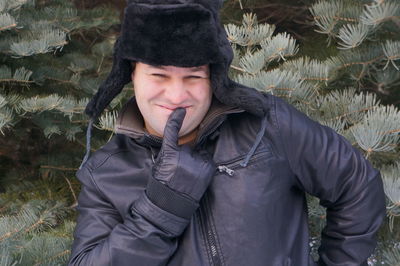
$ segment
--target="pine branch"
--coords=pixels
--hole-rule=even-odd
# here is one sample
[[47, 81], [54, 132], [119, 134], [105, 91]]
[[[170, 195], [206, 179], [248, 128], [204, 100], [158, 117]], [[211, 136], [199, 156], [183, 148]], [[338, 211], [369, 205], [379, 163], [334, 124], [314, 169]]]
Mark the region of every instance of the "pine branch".
[[[242, 68], [232, 65], [230, 65], [230, 68], [237, 70], [244, 73], [249, 73], [247, 71]], [[249, 74], [251, 74], [250, 72]]]
[[27, 40], [21, 40], [16, 43], [12, 43], [10, 47], [13, 57], [24, 57], [31, 56], [37, 54], [43, 54], [48, 53], [61, 48], [68, 43], [66, 40], [66, 32], [59, 30], [49, 29], [40, 33], [37, 39]]
[[371, 28], [368, 26], [364, 24], [350, 25], [352, 24], [345, 24], [339, 31], [338, 38], [343, 42], [339, 43], [339, 49], [352, 49], [360, 45], [365, 39], [369, 33]]
[[72, 243], [72, 231], [67, 227], [71, 227], [67, 221], [66, 225], [57, 230], [53, 229], [47, 232], [33, 236], [31, 240], [25, 242], [21, 247], [18, 253], [20, 254], [21, 260], [21, 265], [64, 265], [67, 263], [70, 253], [70, 247]]
[[56, 254], [53, 256], [44, 260], [39, 261], [34, 264], [34, 266], [39, 266], [46, 262], [57, 261], [61, 258], [67, 257], [68, 258], [70, 256], [71, 250], [67, 250], [69, 249], [59, 252], [61, 253]]
[[398, 123], [395, 121], [399, 121], [400, 117], [400, 112], [393, 106], [383, 106], [369, 111], [361, 123], [358, 124], [351, 128], [351, 131], [357, 141], [358, 145], [364, 150], [368, 153], [377, 152], [386, 152], [394, 150], [396, 146], [400, 139], [400, 134], [383, 134], [384, 132], [395, 131], [398, 129]]
[[385, 192], [386, 196], [388, 197], [392, 204], [400, 206], [400, 189], [399, 191], [400, 183], [400, 175], [399, 177], [400, 169], [400, 162], [398, 162], [394, 165], [385, 166], [385, 167], [381, 169], [382, 178]]
[[389, 63], [393, 63], [392, 64], [398, 71], [400, 70], [398, 66], [395, 63], [396, 60], [400, 60], [400, 41], [396, 41], [386, 40], [386, 41], [382, 46], [385, 57], [386, 55], [387, 62], [386, 67], [385, 65], [384, 70], [386, 69]]
[[[67, 182], [70, 190], [73, 196], [74, 200], [74, 204], [77, 204], [78, 200], [76, 195], [72, 187], [71, 183], [67, 177], [65, 177], [65, 179]], [[77, 168], [76, 171], [78, 170]]]
[[118, 114], [118, 112], [114, 111], [110, 112], [105, 112], [99, 119], [99, 128], [97, 125], [96, 127], [100, 129], [109, 131], [114, 132], [116, 122]]
[[337, 14], [341, 13], [344, 8], [342, 1], [336, 1], [330, 2], [324, 1], [320, 1], [310, 7], [310, 11], [314, 18], [314, 23], [318, 26], [320, 30], [315, 30], [318, 32], [323, 34], [327, 34], [329, 36], [334, 36], [333, 32], [335, 27], [337, 23]]
[[10, 247], [7, 245], [0, 245], [0, 266], [13, 266], [17, 265], [18, 262], [14, 260], [14, 259], [10, 253]]
[[377, 4], [373, 5], [365, 5], [365, 9], [362, 15], [361, 16], [361, 21], [366, 25], [371, 25], [375, 27], [384, 22], [387, 21], [394, 19], [399, 19], [400, 17], [400, 5], [399, 7], [397, 0], [396, 2], [394, 1], [387, 0], [379, 2]]
[[0, 66], [0, 82], [8, 83], [12, 82], [13, 83], [19, 83], [28, 84], [35, 83], [29, 79], [31, 78], [31, 77], [33, 73], [31, 70], [26, 69], [23, 67], [19, 68], [15, 70], [14, 74], [13, 75], [10, 68], [6, 66], [2, 66], [1, 68]]
[[400, 248], [399, 246], [395, 246], [383, 251], [383, 256], [388, 266], [389, 265], [398, 265], [398, 264], [400, 260]]
[[14, 116], [12, 110], [6, 107], [2, 107], [1, 109], [0, 107], [0, 133], [4, 135], [4, 130], [13, 126]]
[[0, 12], [5, 11], [15, 11], [19, 9], [24, 5], [26, 5], [31, 1], [29, 0], [5, 0], [2, 2], [3, 4], [0, 8]]
[[261, 42], [261, 47], [267, 62], [270, 62], [274, 60], [279, 60], [281, 59], [285, 61], [287, 57], [290, 57], [296, 55], [298, 51], [298, 47], [295, 40], [287, 33], [281, 33], [276, 35], [270, 39], [266, 39]]
[[228, 40], [232, 43], [237, 44], [243, 46], [252, 46], [257, 45], [267, 38], [270, 38], [275, 30], [275, 25], [261, 24], [262, 25], [257, 24], [257, 16], [254, 14], [243, 14], [242, 26], [238, 26], [231, 24], [225, 25], [225, 29], [227, 33]]
[[3, 14], [0, 14], [0, 33], [1, 31], [10, 30], [16, 28], [17, 26], [16, 20], [9, 14], [7, 13]]
[[345, 22], [355, 23], [358, 22], [358, 18], [361, 8], [357, 6], [351, 6], [349, 9], [349, 5], [343, 0], [339, 0], [337, 1], [319, 1], [311, 6], [310, 11], [314, 18], [315, 25], [320, 29], [315, 31], [317, 32], [328, 35], [328, 46], [336, 34], [337, 28]]
[[303, 81], [301, 80], [301, 76], [297, 73], [285, 70], [276, 69], [269, 71], [263, 71], [256, 75], [250, 75], [246, 74], [238, 75], [234, 80], [240, 83], [257, 89], [263, 91], [268, 92], [275, 95], [277, 94], [282, 95], [282, 92], [290, 97], [295, 91], [306, 91], [310, 88], [306, 88], [303, 84]]
[[79, 169], [77, 168], [60, 167], [58, 166], [45, 165], [41, 165], [40, 168], [45, 169], [59, 170], [62, 171], [71, 171], [75, 172]]
[[330, 74], [332, 72], [333, 66], [328, 63], [306, 57], [303, 57], [292, 60], [286, 62], [279, 67], [282, 69], [289, 69], [294, 72], [300, 73], [302, 80], [314, 81], [318, 81], [324, 83], [325, 83], [333, 78]]
[[333, 67], [332, 71], [336, 71], [358, 65], [371, 65], [377, 63], [384, 58], [384, 57], [381, 51], [381, 48], [373, 45], [367, 49], [351, 51], [345, 51], [341, 52], [338, 56], [332, 57], [327, 60], [328, 64], [332, 65]]
[[266, 62], [265, 57], [263, 51], [256, 51], [258, 52], [252, 53], [248, 52], [247, 54], [240, 58], [239, 65], [240, 65], [240, 69], [243, 69], [245, 73], [248, 73], [254, 75], [262, 70], [265, 66]]

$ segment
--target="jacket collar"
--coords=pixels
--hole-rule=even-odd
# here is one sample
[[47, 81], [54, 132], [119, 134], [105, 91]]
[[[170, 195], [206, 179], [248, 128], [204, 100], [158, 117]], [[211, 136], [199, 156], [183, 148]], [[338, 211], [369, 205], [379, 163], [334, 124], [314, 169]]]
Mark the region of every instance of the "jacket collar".
[[[154, 146], [160, 146], [162, 142], [162, 138], [149, 134], [144, 128], [144, 121], [136, 102], [135, 96], [127, 102], [119, 114], [115, 127], [115, 132], [118, 134], [123, 134], [129, 137], [137, 140], [142, 143], [147, 143]], [[209, 110], [201, 123], [200, 122], [196, 144], [201, 142], [208, 136], [214, 132], [224, 120], [228, 114], [245, 112], [243, 111], [245, 110], [235, 107], [228, 106], [220, 102], [214, 97]]]

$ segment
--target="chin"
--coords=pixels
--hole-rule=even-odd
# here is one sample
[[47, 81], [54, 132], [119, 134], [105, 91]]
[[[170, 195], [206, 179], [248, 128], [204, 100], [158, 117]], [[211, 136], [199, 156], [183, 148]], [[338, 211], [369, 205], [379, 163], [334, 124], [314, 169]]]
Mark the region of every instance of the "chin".
[[196, 129], [199, 124], [195, 125], [196, 126], [192, 125], [183, 125], [179, 133], [180, 138], [181, 137], [189, 134], [193, 132], [192, 131]]

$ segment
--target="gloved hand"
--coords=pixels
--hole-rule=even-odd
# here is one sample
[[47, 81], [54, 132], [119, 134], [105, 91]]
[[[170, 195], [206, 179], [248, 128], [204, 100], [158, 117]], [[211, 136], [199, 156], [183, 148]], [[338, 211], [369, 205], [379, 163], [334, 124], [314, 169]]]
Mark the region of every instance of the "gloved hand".
[[178, 134], [183, 122], [186, 112], [185, 108], [178, 108], [173, 111], [168, 120], [164, 132], [163, 143], [153, 169], [153, 177], [165, 184], [172, 189], [193, 198], [195, 201], [199, 201], [208, 186], [215, 171], [215, 165], [210, 155], [205, 151], [194, 152], [189, 145], [178, 145]]
[[[189, 218], [190, 216], [198, 206], [198, 203], [209, 185], [216, 168], [211, 156], [205, 151], [193, 151], [189, 145], [178, 145], [179, 131], [182, 125], [186, 112], [185, 108], [177, 108], [171, 114], [165, 126], [163, 141], [160, 151], [156, 159], [152, 174], [153, 180], [150, 180], [147, 189], [147, 193], [149, 197], [156, 205], [181, 217]], [[168, 191], [164, 188], [168, 186]]]

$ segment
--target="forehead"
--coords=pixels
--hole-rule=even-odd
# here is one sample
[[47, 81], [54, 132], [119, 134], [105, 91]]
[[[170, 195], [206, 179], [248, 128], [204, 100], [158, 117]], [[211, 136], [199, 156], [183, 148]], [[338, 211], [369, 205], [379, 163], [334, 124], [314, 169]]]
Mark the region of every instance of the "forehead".
[[144, 69], [145, 70], [158, 70], [168, 72], [190, 73], [197, 72], [201, 72], [208, 73], [209, 71], [209, 65], [205, 65], [192, 67], [180, 67], [172, 66], [152, 65], [146, 64], [139, 62], [138, 62], [136, 67], [140, 66], [139, 67]]

